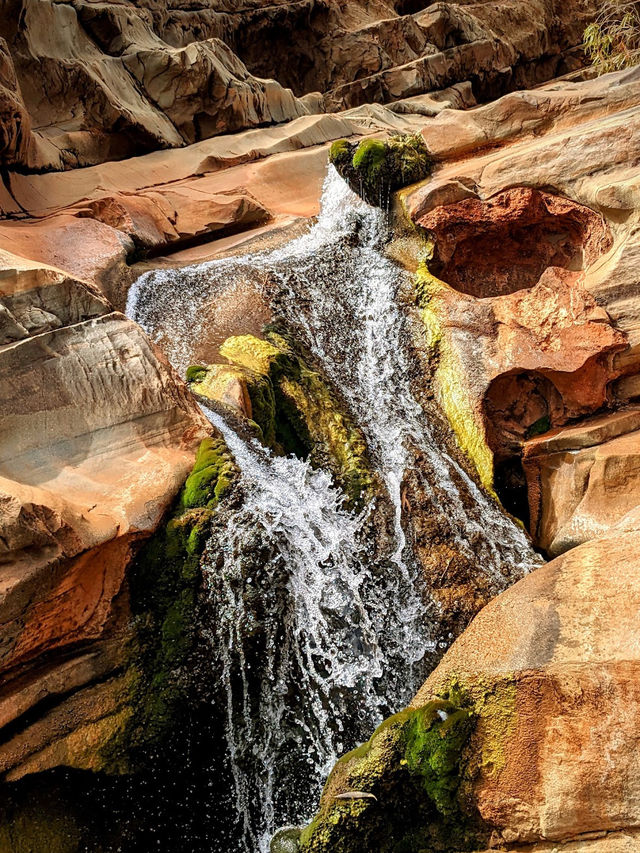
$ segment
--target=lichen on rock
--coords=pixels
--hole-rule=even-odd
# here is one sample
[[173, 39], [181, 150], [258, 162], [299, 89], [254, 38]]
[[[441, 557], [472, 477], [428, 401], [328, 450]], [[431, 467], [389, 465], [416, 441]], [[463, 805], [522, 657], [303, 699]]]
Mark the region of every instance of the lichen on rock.
[[423, 180], [430, 174], [432, 162], [421, 134], [403, 134], [393, 133], [385, 140], [366, 138], [355, 144], [343, 139], [335, 141], [330, 148], [329, 159], [349, 186], [371, 204], [385, 208], [389, 206], [392, 193], [410, 184]]

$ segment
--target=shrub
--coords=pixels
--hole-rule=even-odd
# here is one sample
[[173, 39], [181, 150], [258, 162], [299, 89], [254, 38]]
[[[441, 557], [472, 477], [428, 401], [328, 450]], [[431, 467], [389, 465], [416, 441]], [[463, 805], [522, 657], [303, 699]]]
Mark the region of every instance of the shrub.
[[587, 57], [598, 74], [619, 70], [636, 65], [640, 60], [640, 2], [636, 0], [606, 0], [596, 20], [585, 29], [583, 46]]
[[392, 192], [428, 177], [431, 170], [432, 162], [422, 136], [418, 134], [391, 134], [386, 141], [368, 138], [357, 143], [350, 143], [346, 140], [338, 140], [332, 144], [329, 155], [329, 159], [349, 186], [370, 204], [386, 208], [389, 204]]

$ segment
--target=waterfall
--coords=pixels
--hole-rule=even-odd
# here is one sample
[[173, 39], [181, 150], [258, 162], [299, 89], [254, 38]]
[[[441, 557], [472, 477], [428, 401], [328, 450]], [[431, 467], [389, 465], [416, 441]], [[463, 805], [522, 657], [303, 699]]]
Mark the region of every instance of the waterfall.
[[211, 294], [249, 282], [269, 299], [276, 314], [292, 326], [338, 388], [366, 438], [375, 467], [384, 481], [395, 534], [391, 543], [375, 542], [370, 506], [357, 515], [348, 511], [326, 472], [312, 469], [307, 461], [275, 456], [256, 441], [240, 438], [216, 412], [205, 412], [224, 437], [241, 471], [245, 500], [223, 527], [215, 531], [202, 560], [215, 618], [207, 629], [226, 702], [226, 732], [239, 852], [267, 853], [269, 836], [278, 825], [308, 819], [327, 772], [340, 754], [368, 737], [383, 717], [405, 706], [424, 676], [424, 657], [443, 638], [433, 635], [418, 564], [402, 525], [402, 486], [407, 468], [419, 469], [427, 501], [446, 530], [447, 540], [469, 558], [497, 592], [537, 562], [524, 535], [475, 484], [437, 440], [429, 414], [413, 394], [408, 346], [410, 318], [398, 305], [410, 288], [409, 276], [383, 253], [387, 230], [384, 214], [358, 199], [330, 166], [326, 179], [319, 218], [307, 233], [277, 250], [215, 261], [175, 271], [155, 271], [142, 276], [130, 290], [127, 311], [162, 347], [180, 372], [193, 362], [213, 322]]
[[[358, 515], [343, 509], [341, 496], [327, 474], [294, 457], [276, 457], [256, 441], [241, 440], [218, 414], [203, 410], [222, 433], [241, 470], [246, 496], [242, 506], [205, 553], [203, 562], [216, 612], [209, 631], [212, 646], [221, 657], [227, 702], [227, 734], [245, 851], [268, 850], [268, 840], [278, 822], [308, 817], [322, 782], [338, 755], [369, 735], [372, 726], [393, 710], [387, 696], [406, 703], [417, 683], [412, 668], [420, 663], [429, 644], [415, 577], [409, 583], [385, 561], [376, 569], [383, 582], [373, 583], [374, 568], [365, 535], [366, 512]], [[246, 646], [257, 642], [248, 625], [255, 617], [247, 602], [247, 585], [259, 588], [262, 634], [252, 652], [245, 653]], [[244, 665], [249, 657], [262, 661], [258, 672], [251, 671]]]

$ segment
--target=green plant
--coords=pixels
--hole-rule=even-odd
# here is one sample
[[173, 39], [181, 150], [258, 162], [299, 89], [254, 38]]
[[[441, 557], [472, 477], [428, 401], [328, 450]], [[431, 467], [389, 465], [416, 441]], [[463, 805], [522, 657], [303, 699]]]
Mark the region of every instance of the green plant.
[[391, 133], [386, 141], [370, 138], [364, 139], [357, 143], [351, 143], [343, 139], [335, 141], [332, 145], [329, 154], [329, 159], [349, 186], [370, 204], [385, 207], [389, 206], [391, 194], [397, 190], [428, 177], [431, 171], [432, 161], [421, 134]]
[[598, 74], [619, 70], [636, 65], [640, 60], [640, 2], [636, 0], [606, 0], [595, 21], [585, 29], [583, 47], [587, 57]]

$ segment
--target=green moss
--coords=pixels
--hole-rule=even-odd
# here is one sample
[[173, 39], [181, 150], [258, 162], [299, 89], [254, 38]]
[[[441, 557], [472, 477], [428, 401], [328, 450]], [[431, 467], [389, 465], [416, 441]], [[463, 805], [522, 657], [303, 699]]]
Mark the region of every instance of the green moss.
[[206, 366], [198, 365], [192, 365], [187, 368], [186, 375], [187, 382], [197, 382], [201, 381], [205, 374], [207, 370]]
[[180, 494], [178, 504], [178, 511], [202, 507], [213, 509], [224, 496], [234, 482], [237, 472], [235, 462], [224, 441], [221, 437], [212, 437], [203, 440], [199, 447], [193, 469], [188, 477]]
[[359, 143], [352, 157], [352, 165], [365, 181], [374, 185], [379, 179], [385, 164], [387, 151], [387, 147], [385, 143], [379, 140], [373, 139], [365, 139]]
[[332, 164], [337, 167], [348, 163], [351, 158], [351, 147], [349, 143], [346, 139], [340, 139], [333, 142], [330, 147], [329, 155], [329, 159]]
[[280, 349], [272, 344], [267, 340], [258, 338], [252, 335], [243, 335], [228, 337], [220, 348], [220, 354], [231, 362], [248, 368], [256, 372], [266, 376], [270, 375], [274, 365], [278, 364], [283, 358], [283, 354]]
[[[277, 452], [309, 458], [314, 467], [328, 468], [345, 494], [347, 506], [361, 507], [379, 486], [369, 460], [364, 437], [322, 375], [308, 366], [307, 357], [282, 333], [270, 328], [263, 339], [248, 335], [230, 337], [220, 348], [220, 353], [231, 362], [230, 369], [244, 371], [251, 402], [253, 420], [259, 424], [265, 443]], [[205, 377], [200, 384], [191, 386], [200, 393], [205, 393], [212, 383]]]
[[393, 189], [399, 189], [423, 180], [430, 174], [432, 162], [422, 136], [418, 134], [391, 134], [387, 143], [387, 168], [393, 177], [392, 179]]
[[384, 207], [388, 207], [392, 193], [407, 185], [424, 179], [430, 174], [432, 162], [421, 134], [391, 134], [386, 141], [369, 138], [362, 140], [356, 144], [351, 144], [346, 140], [339, 140], [332, 144], [329, 156], [331, 161], [354, 191], [359, 193], [369, 203]]
[[422, 259], [414, 279], [416, 300], [428, 337], [427, 341], [435, 368], [433, 378], [434, 389], [439, 403], [451, 426], [459, 446], [476, 468], [480, 481], [490, 494], [494, 494], [493, 481], [493, 455], [487, 443], [482, 420], [472, 402], [472, 395], [467, 384], [465, 367], [450, 341], [442, 322], [443, 310], [441, 302], [450, 287], [430, 272], [426, 259]]
[[195, 649], [199, 589], [201, 582], [200, 559], [208, 538], [214, 513], [219, 504], [229, 493], [238, 477], [237, 467], [222, 438], [215, 436], [201, 441], [193, 468], [183, 487], [165, 524], [142, 548], [130, 573], [131, 608], [135, 621], [130, 647], [130, 663], [125, 675], [129, 685], [131, 713], [126, 724], [101, 748], [104, 766], [114, 766], [126, 756], [132, 769], [145, 763], [154, 748], [175, 732], [178, 722], [187, 709], [192, 688], [188, 677], [189, 661]]
[[[407, 710], [390, 718], [379, 727], [369, 741], [340, 759], [329, 778], [322, 798], [320, 811], [312, 823], [301, 832], [299, 844], [301, 853], [414, 853], [436, 850], [458, 851], [474, 849], [482, 837], [460, 801], [459, 793], [464, 767], [464, 750], [473, 729], [475, 717], [473, 708], [461, 705], [459, 697], [452, 695], [429, 702], [422, 708]], [[376, 797], [344, 800], [335, 797], [342, 792], [368, 793]]]
[[548, 414], [541, 417], [528, 427], [525, 433], [525, 438], [528, 439], [548, 432], [551, 428], [551, 422]]
[[[439, 813], [445, 817], [455, 817], [459, 809], [456, 797], [459, 784], [459, 764], [462, 751], [470, 733], [472, 720], [470, 711], [465, 708], [457, 708], [449, 702], [440, 703], [432, 702], [423, 709], [419, 709], [412, 714], [405, 727], [406, 746], [404, 760], [410, 772], [420, 777], [427, 794]], [[438, 710], [447, 717], [437, 725], [435, 723]]]

